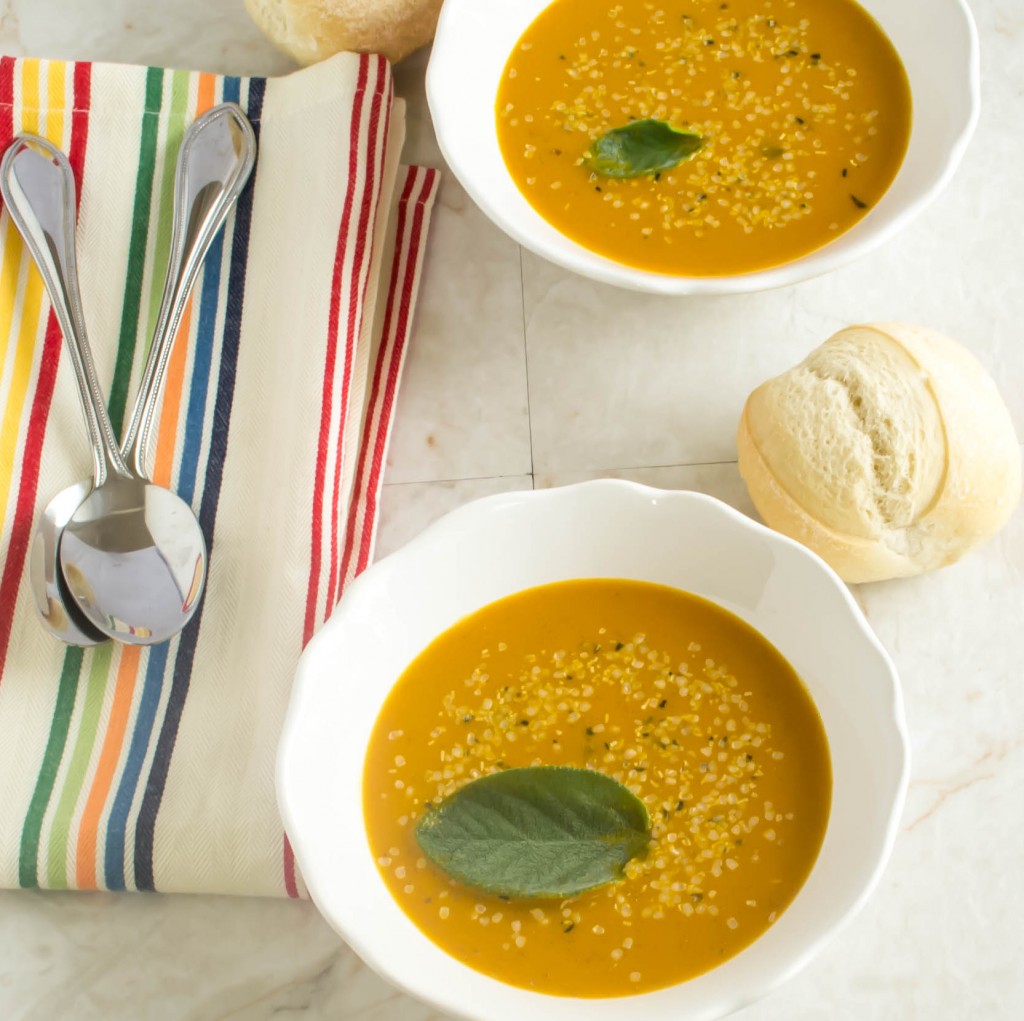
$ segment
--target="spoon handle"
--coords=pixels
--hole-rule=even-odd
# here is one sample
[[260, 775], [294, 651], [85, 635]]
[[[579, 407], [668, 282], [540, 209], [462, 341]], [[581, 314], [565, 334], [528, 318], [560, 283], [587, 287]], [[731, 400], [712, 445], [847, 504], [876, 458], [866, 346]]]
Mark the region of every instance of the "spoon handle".
[[247, 182], [255, 162], [256, 140], [252, 127], [237, 104], [225, 103], [211, 109], [192, 124], [183, 141], [176, 164], [172, 241], [165, 284], [153, 339], [137, 396], [122, 443], [123, 457], [139, 477], [146, 477], [146, 452], [167, 365], [189, 297], [209, 248]]
[[65, 155], [47, 140], [25, 133], [15, 138], [0, 162], [0, 193], [11, 218], [22, 236], [39, 270], [66, 342], [79, 391], [94, 458], [95, 483], [100, 486], [111, 474], [130, 478], [130, 473], [121, 457], [91, 354], [79, 289], [75, 243], [76, 190], [73, 172]]

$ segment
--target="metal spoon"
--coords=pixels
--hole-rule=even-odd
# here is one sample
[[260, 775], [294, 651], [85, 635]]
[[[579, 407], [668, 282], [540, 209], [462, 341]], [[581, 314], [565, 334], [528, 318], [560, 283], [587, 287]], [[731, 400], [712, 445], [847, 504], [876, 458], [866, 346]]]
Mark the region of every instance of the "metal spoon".
[[[66, 341], [80, 394], [94, 456], [94, 487], [71, 519], [72, 525], [84, 507], [89, 513], [86, 522], [116, 553], [104, 557], [104, 548], [93, 543], [94, 556], [83, 571], [74, 564], [63, 573], [73, 598], [76, 589], [90, 598], [78, 602], [90, 623], [107, 633], [101, 624], [112, 620], [119, 629], [121, 621], [147, 639], [170, 626], [180, 629], [181, 608], [172, 622], [168, 596], [176, 590], [188, 592], [187, 580], [182, 577], [196, 563], [201, 577], [205, 564], [205, 544], [195, 517], [181, 499], [135, 478], [126, 466], [117, 447], [91, 357], [79, 292], [74, 242], [75, 188], [72, 171], [64, 154], [43, 139], [21, 137], [8, 150], [0, 166], [0, 178], [5, 204], [38, 266]], [[96, 617], [88, 611], [102, 600], [116, 604]], [[127, 621], [122, 609], [135, 619]]]
[[[121, 449], [122, 457], [130, 464], [142, 464], [148, 444], [148, 425], [144, 436], [141, 423], [151, 423], [162, 388], [163, 375], [178, 327], [199, 269], [212, 242], [249, 177], [255, 158], [255, 137], [239, 106], [224, 103], [196, 120], [185, 135], [176, 166], [173, 238], [186, 241], [169, 259], [164, 294], [147, 364]], [[29, 582], [38, 616], [46, 629], [68, 645], [91, 646], [107, 640], [107, 636], [92, 626], [79, 609], [65, 583], [59, 560], [59, 544], [63, 529], [91, 491], [92, 481], [86, 480], [63, 489], [45, 507], [34, 531], [29, 560]], [[230, 152], [225, 144], [230, 135], [232, 146]], [[215, 155], [217, 166], [209, 165]]]
[[[93, 534], [114, 535], [110, 550], [89, 548], [86, 563], [106, 586], [101, 601], [92, 591], [92, 580], [79, 564], [70, 563], [68, 573], [79, 591], [71, 593], [66, 586], [58, 562], [62, 529], [89, 495], [92, 487], [87, 481], [67, 488], [49, 503], [36, 529], [30, 562], [30, 578], [39, 614], [45, 626], [65, 641], [85, 646], [105, 639], [93, 622], [120, 639], [146, 645], [170, 636], [181, 628], [197, 607], [205, 573], [205, 545], [193, 515], [174, 495], [136, 479], [134, 500], [124, 515], [126, 487], [113, 478], [104, 492], [117, 496], [105, 505], [121, 511], [114, 524], [85, 519]], [[246, 181], [254, 161], [255, 140], [247, 120], [232, 103], [212, 110], [192, 126], [181, 149], [176, 176], [174, 242], [156, 333], [124, 445], [124, 459], [142, 469], [149, 432], [170, 350], [187, 301], [205, 253]], [[125, 602], [126, 583], [143, 585], [145, 599], [130, 598], [130, 617], [116, 612]], [[155, 577], [163, 585], [154, 598], [147, 571], [137, 572], [147, 558], [157, 560]], [[83, 594], [102, 616], [85, 618], [73, 598]], [[0, 163], [0, 184], [7, 186], [9, 176]], [[194, 560], [182, 547], [191, 535]], [[134, 520], [134, 528], [126, 534], [121, 522]], [[165, 553], [177, 554], [177, 562], [166, 560]], [[142, 542], [123, 542], [134, 536]], [[52, 147], [40, 146], [53, 156]], [[128, 562], [134, 570], [120, 569]], [[11, 209], [18, 199], [12, 194]]]
[[[84, 330], [73, 247], [67, 241], [68, 236], [73, 238], [75, 209], [73, 177], [68, 166], [69, 195], [60, 168], [55, 177], [53, 160], [67, 162], [62, 154], [45, 140], [25, 137], [17, 140], [9, 147], [0, 163], [0, 191], [11, 218], [22, 234], [38, 266], [65, 339], [78, 387], [93, 453], [96, 479], [102, 481], [109, 474], [127, 477], [128, 471], [112, 442], [112, 430], [97, 382], [89, 348], [81, 340]], [[62, 605], [64, 601], [55, 586], [56, 598], [40, 609], [56, 629], [75, 628]], [[78, 504], [74, 504], [74, 494], [66, 490], [51, 508], [56, 515], [72, 515]], [[57, 537], [53, 537], [42, 554], [56, 557]], [[36, 573], [40, 558], [33, 549], [30, 574]], [[92, 488], [86, 482], [82, 500]], [[35, 213], [36, 206], [43, 212], [43, 220]]]
[[176, 164], [174, 217], [168, 271], [153, 342], [121, 449], [127, 463], [139, 477], [147, 478], [145, 462], [148, 442], [162, 387], [163, 378], [180, 322], [207, 252], [247, 182], [255, 162], [256, 140], [252, 127], [239, 106], [229, 102], [212, 108], [193, 123], [183, 141]]
[[[235, 104], [221, 104], [197, 120], [187, 132], [178, 157], [175, 182], [173, 245], [161, 307], [147, 364], [122, 447], [122, 456], [142, 474], [150, 426], [159, 399], [164, 371], [188, 297], [209, 247], [249, 177], [255, 158], [255, 138], [247, 120]], [[77, 645], [94, 645], [107, 637], [92, 626], [78, 608], [65, 583], [58, 558], [62, 530], [91, 491], [91, 482], [85, 481], [66, 488], [47, 504], [34, 532], [30, 561], [30, 581], [38, 614], [44, 626], [62, 641]]]

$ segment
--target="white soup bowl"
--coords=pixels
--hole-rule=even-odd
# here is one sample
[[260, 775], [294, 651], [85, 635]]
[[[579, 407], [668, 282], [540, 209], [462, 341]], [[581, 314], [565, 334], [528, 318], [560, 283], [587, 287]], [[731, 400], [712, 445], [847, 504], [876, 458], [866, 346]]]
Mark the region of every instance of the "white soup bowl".
[[863, 219], [830, 243], [795, 260], [760, 271], [728, 276], [701, 277], [663, 274], [623, 265], [581, 246], [548, 223], [526, 200], [509, 174], [498, 146], [495, 109], [496, 97], [505, 63], [522, 33], [550, 0], [445, 0], [427, 72], [427, 97], [439, 145], [448, 165], [477, 205], [509, 236], [536, 254], [583, 276], [632, 289], [672, 295], [744, 293], [790, 284], [821, 275], [877, 248], [909, 222], [946, 186], [965, 152], [977, 120], [980, 101], [979, 50], [975, 24], [965, 0], [861, 0], [861, 4], [882, 27], [900, 55], [909, 79], [913, 107], [911, 136], [905, 159], [891, 187]]
[[[310, 894], [327, 920], [364, 961], [396, 986], [452, 1015], [479, 1021], [692, 1021], [719, 1017], [757, 998], [800, 969], [859, 907], [875, 885], [890, 851], [907, 783], [908, 749], [899, 687], [894, 668], [844, 584], [816, 555], [712, 498], [691, 492], [667, 492], [605, 479], [559, 489], [503, 495], [479, 500], [451, 513], [401, 550], [373, 565], [351, 585], [334, 614], [302, 655], [279, 750], [277, 786], [284, 823]], [[832, 807], [821, 852], [806, 883], [776, 923], [749, 947], [706, 974], [672, 987], [625, 998], [583, 999], [547, 995], [508, 985], [470, 968], [436, 946], [404, 915], [379, 874], [365, 831], [362, 792], [364, 756], [377, 715], [396, 680], [424, 646], [469, 613], [512, 593], [549, 582], [593, 577], [628, 578], [669, 585], [701, 595], [742, 618], [769, 639], [799, 672], [816, 704], [827, 732], [834, 778]]]

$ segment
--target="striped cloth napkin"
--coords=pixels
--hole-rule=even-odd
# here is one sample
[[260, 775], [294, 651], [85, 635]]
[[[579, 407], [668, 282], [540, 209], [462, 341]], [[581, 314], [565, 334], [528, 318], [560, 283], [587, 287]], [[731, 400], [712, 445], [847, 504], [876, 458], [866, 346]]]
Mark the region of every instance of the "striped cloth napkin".
[[151, 453], [153, 478], [191, 500], [210, 546], [209, 579], [202, 608], [180, 637], [150, 649], [107, 644], [88, 651], [62, 646], [36, 620], [25, 563], [35, 519], [52, 494], [89, 473], [91, 461], [70, 368], [41, 281], [5, 211], [0, 220], [0, 886], [304, 896], [276, 808], [273, 779], [276, 746], [298, 653], [372, 554], [382, 468], [437, 183], [436, 171], [399, 166], [405, 109], [393, 96], [391, 70], [383, 57], [345, 55], [280, 79], [240, 78], [138, 67], [0, 59], [0, 149], [21, 130], [43, 134], [68, 152], [79, 183], [79, 256], [86, 318], [115, 428], [121, 428], [136, 391], [160, 298], [169, 242], [175, 158], [184, 130], [195, 117], [221, 100], [239, 102], [256, 129], [260, 150], [252, 179], [210, 253], [172, 357]]

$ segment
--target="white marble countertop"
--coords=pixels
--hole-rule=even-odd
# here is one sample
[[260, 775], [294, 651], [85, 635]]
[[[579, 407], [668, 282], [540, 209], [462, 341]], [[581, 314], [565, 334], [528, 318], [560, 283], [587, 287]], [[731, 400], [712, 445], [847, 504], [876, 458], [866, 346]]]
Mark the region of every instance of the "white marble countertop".
[[[735, 466], [734, 428], [747, 392], [849, 322], [894, 318], [930, 325], [962, 340], [989, 367], [1010, 404], [1018, 434], [1024, 436], [1024, 247], [1020, 97], [1024, 89], [1024, 5], [1020, 0], [973, 0], [982, 40], [984, 108], [978, 134], [952, 186], [912, 227], [871, 257], [825, 278], [769, 294], [713, 299], [658, 299], [620, 292], [577, 278], [522, 252], [484, 219], [449, 174], [436, 212], [416, 330], [399, 404], [387, 479], [379, 552], [389, 552], [446, 510], [478, 495], [608, 475], [709, 492], [753, 513]], [[1024, 1015], [1024, 516], [1020, 509], [1003, 535], [958, 565], [927, 577], [858, 588], [856, 595], [901, 671], [913, 744], [913, 776], [900, 838], [880, 888], [863, 911], [798, 978], [742, 1014], [744, 1021], [1013, 1020]], [[425, 1021], [438, 1015], [379, 980], [333, 935], [310, 904], [222, 898], [0, 893], [0, 1019], [198, 1021], [300, 1017], [373, 1021]], [[0, 52], [158, 64], [237, 73], [282, 74], [292, 66], [259, 37], [238, 0], [8, 0], [0, 5]], [[407, 158], [440, 165], [422, 95], [424, 52], [398, 67], [399, 90], [411, 100]]]

